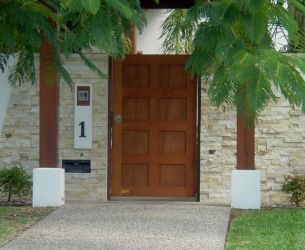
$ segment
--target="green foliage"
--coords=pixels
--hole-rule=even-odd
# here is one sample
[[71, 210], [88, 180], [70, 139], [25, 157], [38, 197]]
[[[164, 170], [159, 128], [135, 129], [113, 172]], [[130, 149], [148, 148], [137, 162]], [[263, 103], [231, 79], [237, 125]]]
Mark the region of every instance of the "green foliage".
[[290, 195], [290, 201], [291, 203], [297, 205], [295, 206], [299, 206], [301, 202], [305, 200], [305, 176], [297, 175], [299, 176], [289, 176], [285, 177], [285, 181], [282, 187], [282, 191]]
[[[305, 44], [301, 43], [302, 39], [298, 24], [289, 10], [283, 5], [282, 1], [259, 0], [255, 1], [245, 0], [219, 0], [217, 1], [197, 1], [194, 7], [188, 10], [181, 20], [188, 20], [189, 26], [195, 27], [195, 31], [193, 43], [193, 50], [185, 67], [191, 76], [213, 76], [208, 94], [212, 103], [217, 106], [223, 105], [230, 106], [236, 106], [239, 114], [247, 120], [254, 122], [257, 116], [266, 106], [271, 101], [278, 101], [273, 89], [279, 89], [285, 98], [294, 106], [299, 106], [305, 112], [305, 82], [302, 76], [305, 72], [305, 62], [304, 57], [293, 54], [286, 54], [277, 52], [269, 25], [278, 24], [285, 30], [289, 37], [300, 49], [304, 49]], [[184, 29], [178, 20], [172, 22], [171, 35], [183, 33]], [[289, 5], [294, 7], [304, 13], [305, 8], [301, 1], [295, 0], [290, 0]], [[175, 47], [176, 42], [173, 38], [170, 44], [164, 43], [165, 50]]]
[[49, 207], [40, 208], [36, 208], [29, 206], [0, 206], [0, 249], [5, 244], [12, 240], [29, 228], [35, 223], [46, 216], [54, 209]]
[[[305, 15], [304, 11], [305, 10], [301, 11], [293, 5], [290, 4], [289, 6], [289, 10], [294, 17], [297, 22], [298, 26], [298, 32], [301, 39], [296, 44], [294, 41], [290, 41], [288, 36], [287, 39], [287, 40], [289, 43], [287, 50], [290, 52], [300, 51], [304, 52], [305, 50], [304, 46], [305, 42]], [[303, 4], [305, 3], [304, 0], [301, 0], [303, 1], [299, 1]]]
[[7, 64], [6, 56], [14, 54], [17, 59], [17, 64], [10, 68], [10, 74], [9, 79], [12, 84], [21, 83], [31, 80], [34, 84], [36, 78], [35, 74], [34, 55], [39, 51], [43, 38], [46, 38], [52, 49], [51, 55], [47, 60], [46, 65], [51, 69], [56, 69], [64, 80], [69, 84], [73, 84], [72, 80], [64, 67], [61, 55], [67, 58], [71, 53], [77, 53], [87, 66], [102, 77], [105, 77], [104, 73], [88, 60], [81, 52], [85, 50], [91, 50], [92, 46], [98, 48], [102, 53], [106, 53], [115, 58], [123, 58], [129, 49], [129, 38], [130, 28], [134, 25], [141, 30], [145, 23], [145, 19], [138, 0], [92, 0], [88, 1], [80, 0], [50, 0], [46, 1], [24, 0], [7, 0], [5, 1], [0, 1], [0, 69], [2, 72]]
[[194, 32], [196, 31], [198, 23], [194, 22], [188, 17], [186, 9], [176, 9], [169, 12], [170, 13], [163, 23], [162, 26], [162, 31], [160, 39], [164, 39], [162, 47], [164, 54], [190, 54], [193, 49], [192, 43]]
[[[28, 80], [35, 82], [34, 61], [34, 53], [38, 51], [42, 39], [40, 34], [44, 34], [54, 45], [56, 41], [56, 33], [47, 20], [48, 18], [54, 21], [57, 19], [53, 12], [45, 6], [34, 1], [27, 0], [23, 1], [19, 0], [13, 1], [14, 0], [0, 1], [0, 53], [2, 53], [2, 57], [13, 54], [19, 59], [15, 66], [10, 68], [10, 81], [13, 83], [21, 83]], [[7, 66], [6, 62], [0, 61], [2, 71], [5, 65]]]
[[[280, 208], [278, 209], [274, 208], [274, 209], [259, 210], [253, 211], [239, 211], [238, 215], [232, 218], [226, 239], [225, 250], [251, 250], [264, 250], [268, 249], [273, 250], [300, 250], [304, 249], [305, 241], [305, 233], [304, 229], [305, 221], [305, 209], [284, 209]], [[238, 212], [233, 210], [233, 214]]]
[[8, 168], [4, 168], [0, 170], [0, 192], [7, 196], [7, 202], [11, 201], [12, 197], [15, 196], [21, 196], [25, 197], [29, 195], [31, 192], [32, 186], [32, 182], [30, 181], [30, 177], [26, 172], [24, 168], [19, 164], [17, 164]]

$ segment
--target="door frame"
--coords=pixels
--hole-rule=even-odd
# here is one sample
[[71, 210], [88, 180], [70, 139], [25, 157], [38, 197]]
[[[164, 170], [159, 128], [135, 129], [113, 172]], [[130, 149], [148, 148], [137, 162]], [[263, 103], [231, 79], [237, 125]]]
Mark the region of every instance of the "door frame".
[[[111, 159], [112, 151], [112, 118], [113, 120], [112, 108], [113, 78], [113, 58], [108, 56], [108, 133], [107, 142], [108, 140], [107, 147], [107, 201], [111, 201], [111, 179], [112, 163]], [[197, 193], [196, 200], [198, 203], [200, 200], [200, 151], [201, 119], [201, 81], [199, 78], [196, 82], [196, 111], [195, 120], [196, 118], [195, 124], [196, 122], [195, 134], [196, 138], [195, 139], [195, 155], [196, 175], [195, 179], [196, 183], [196, 189]]]

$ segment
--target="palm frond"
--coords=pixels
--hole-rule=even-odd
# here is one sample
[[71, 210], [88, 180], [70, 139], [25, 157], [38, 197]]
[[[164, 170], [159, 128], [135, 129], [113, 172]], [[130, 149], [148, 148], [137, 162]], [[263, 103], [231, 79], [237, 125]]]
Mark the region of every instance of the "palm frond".
[[[0, 53], [7, 55], [16, 53], [19, 55], [17, 59], [17, 64], [11, 68], [10, 80], [13, 84], [31, 80], [34, 84], [35, 80], [34, 54], [38, 53], [43, 39], [46, 39], [51, 47], [54, 64], [54, 68], [63, 79], [69, 84], [74, 83], [66, 70], [60, 57], [60, 53], [67, 57], [73, 53], [79, 54], [84, 63], [101, 77], [105, 77], [104, 73], [99, 70], [91, 61], [79, 52], [83, 50], [88, 50], [96, 46], [100, 51], [116, 58], [123, 58], [129, 50], [128, 38], [131, 26], [135, 26], [141, 30], [145, 24], [145, 18], [140, 6], [140, 2], [136, 0], [125, 1], [121, 0], [64, 0], [60, 1], [56, 0], [43, 1], [23, 0], [8, 0], [1, 3], [0, 14]], [[4, 57], [0, 57], [0, 70], [7, 64]]]
[[[202, 2], [187, 13], [193, 17], [202, 20], [199, 24], [193, 40], [194, 49], [185, 67], [192, 76], [213, 75], [208, 94], [213, 104], [219, 107], [221, 104], [237, 106], [238, 113], [246, 119], [254, 120], [270, 101], [277, 102], [277, 98], [271, 85], [275, 85], [292, 105], [301, 107], [305, 112], [305, 83], [303, 75], [305, 74], [305, 59], [295, 54], [289, 55], [277, 52], [272, 36], [277, 34], [277, 30], [270, 29], [270, 27], [280, 28], [295, 47], [294, 51], [301, 51], [304, 46], [305, 29], [302, 30], [289, 9], [284, 6], [273, 1], [262, 0], [250, 1], [229, 0], [225, 1]], [[301, 1], [295, 0], [288, 3], [292, 4], [297, 1], [297, 8], [302, 9]]]
[[1, 53], [0, 56], [0, 71], [3, 73], [8, 65], [9, 59], [9, 55], [7, 54]]
[[80, 57], [85, 64], [85, 65], [89, 67], [91, 71], [97, 73], [101, 78], [106, 79], [107, 79], [107, 75], [103, 72], [93, 63], [82, 53], [80, 52], [78, 53]]
[[162, 31], [160, 39], [163, 40], [162, 47], [163, 52], [167, 54], [189, 54], [193, 51], [192, 42], [193, 36], [196, 31], [197, 27], [197, 22], [187, 16], [187, 10], [183, 9], [176, 9], [178, 10], [170, 11], [168, 16], [165, 20], [162, 25]]

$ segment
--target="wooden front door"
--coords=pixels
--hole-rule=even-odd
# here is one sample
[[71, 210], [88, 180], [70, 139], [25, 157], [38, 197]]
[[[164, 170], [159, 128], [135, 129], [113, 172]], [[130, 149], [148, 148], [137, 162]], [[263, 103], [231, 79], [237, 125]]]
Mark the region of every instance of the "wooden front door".
[[112, 141], [111, 162], [112, 166], [111, 177], [111, 196], [146, 196], [169, 197], [196, 197], [196, 191], [195, 136], [196, 120], [196, 81], [188, 78], [184, 70], [184, 65], [188, 56], [150, 55], [129, 55], [123, 62], [115, 61], [113, 67], [112, 116]]

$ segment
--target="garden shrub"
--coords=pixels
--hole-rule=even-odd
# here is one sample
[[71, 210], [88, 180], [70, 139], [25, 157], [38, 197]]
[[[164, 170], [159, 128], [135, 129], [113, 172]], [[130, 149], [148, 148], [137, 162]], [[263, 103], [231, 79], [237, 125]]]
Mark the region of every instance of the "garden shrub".
[[6, 168], [0, 169], [0, 192], [7, 196], [7, 201], [10, 202], [13, 196], [23, 197], [27, 197], [31, 192], [32, 188], [32, 183], [30, 179], [30, 177], [22, 166], [21, 164], [16, 164]]
[[289, 176], [285, 177], [285, 181], [282, 187], [282, 191], [288, 194], [289, 194], [291, 203], [297, 205], [295, 206], [299, 206], [301, 202], [305, 200], [305, 176], [303, 175], [299, 175], [295, 176], [287, 175]]

